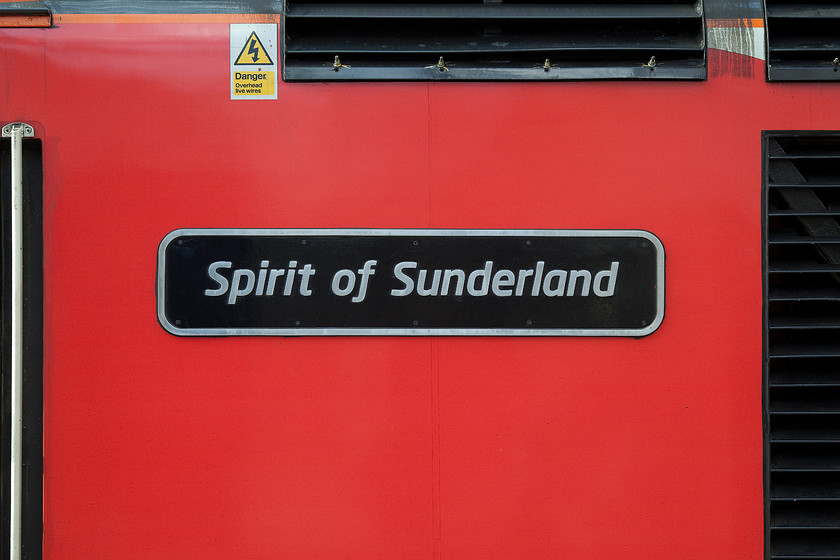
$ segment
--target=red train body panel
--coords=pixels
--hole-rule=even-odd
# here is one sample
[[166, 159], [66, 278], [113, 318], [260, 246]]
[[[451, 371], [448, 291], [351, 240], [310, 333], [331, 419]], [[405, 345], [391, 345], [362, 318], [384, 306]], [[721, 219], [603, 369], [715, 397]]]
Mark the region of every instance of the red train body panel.
[[[43, 420], [43, 559], [169, 558], [466, 558], [757, 559], [764, 556], [762, 389], [762, 130], [840, 130], [836, 85], [767, 83], [763, 59], [710, 48], [708, 80], [695, 82], [443, 83], [278, 83], [276, 100], [229, 99], [229, 24], [274, 17], [55, 15], [50, 29], [0, 29], [0, 120], [31, 123], [43, 146], [44, 325]], [[658, 235], [666, 251], [666, 311], [661, 328], [645, 338], [561, 337], [175, 337], [160, 327], [155, 314], [156, 251], [163, 237], [179, 228], [642, 229]]]

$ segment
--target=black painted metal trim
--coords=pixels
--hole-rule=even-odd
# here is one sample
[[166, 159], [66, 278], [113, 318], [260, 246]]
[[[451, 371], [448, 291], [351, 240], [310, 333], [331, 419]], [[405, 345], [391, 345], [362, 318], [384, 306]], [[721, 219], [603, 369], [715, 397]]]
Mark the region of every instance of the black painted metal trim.
[[717, 19], [760, 18], [764, 15], [763, 0], [706, 0], [704, 4], [706, 18]]
[[[38, 5], [37, 9], [45, 8], [56, 14], [149, 14], [153, 13], [172, 14], [240, 13], [249, 14], [283, 14], [283, 0], [157, 0], [42, 0], [0, 3], [0, 11], [11, 10], [21, 6]], [[763, 0], [703, 0], [705, 18], [721, 19], [744, 18], [760, 18], [764, 16]], [[582, 5], [582, 9], [589, 8]]]
[[[540, 4], [437, 4], [289, 3], [283, 16], [283, 80], [288, 81], [554, 81], [579, 80], [703, 80], [707, 79], [704, 11], [699, 1], [695, 4], [604, 4], [586, 5]], [[481, 22], [490, 25], [530, 21], [542, 25], [556, 21], [570, 27], [562, 32], [554, 28], [513, 31], [490, 38], [476, 34]], [[609, 28], [613, 21], [667, 21], [668, 32], [659, 37], [643, 23], [640, 28], [604, 35], [597, 30]], [[391, 20], [400, 22], [398, 29], [371, 35], [370, 26], [374, 29]], [[442, 20], [449, 26], [439, 30], [430, 24]], [[346, 28], [337, 23], [349, 21]]]
[[[40, 2], [15, 2], [11, 4], [16, 6], [38, 4], [54, 14], [217, 14], [281, 14], [283, 9], [283, 0], [168, 0], [112, 0], [108, 1], [88, 0], [44, 0]], [[4, 11], [10, 4], [0, 3], [0, 11]]]
[[[840, 82], [840, 62], [835, 62], [838, 48], [840, 48], [840, 35], [823, 30], [819, 32], [819, 26], [831, 20], [840, 21], [840, 8], [836, 6], [799, 4], [789, 0], [762, 0], [765, 15], [766, 53], [767, 81], [774, 82], [796, 81], [801, 82]], [[796, 33], [790, 29], [793, 23], [801, 27]]]
[[501, 66], [494, 68], [463, 67], [456, 64], [447, 67], [445, 72], [433, 67], [409, 66], [373, 67], [353, 66], [352, 72], [342, 69], [337, 73], [330, 63], [319, 64], [288, 63], [284, 69], [284, 78], [288, 81], [500, 81], [505, 80], [528, 81], [548, 81], [630, 79], [641, 80], [705, 80], [707, 73], [704, 65], [676, 67], [678, 66], [650, 68], [644, 67], [640, 64], [621, 66], [599, 66], [581, 67], [554, 65], [547, 71], [538, 65], [526, 67], [518, 66]]
[[[23, 481], [22, 518], [22, 560], [40, 560], [42, 556], [43, 510], [43, 187], [42, 143], [40, 139], [24, 139], [24, 185], [23, 202], [24, 274], [23, 296], [24, 300], [23, 367]], [[2, 295], [2, 356], [8, 356], [10, 348], [11, 311], [8, 303], [11, 299], [11, 273], [9, 193], [10, 185], [10, 139], [0, 139], [0, 173], [2, 220]], [[9, 473], [11, 428], [10, 393], [10, 363], [4, 358], [2, 368], [2, 482], [0, 487], [3, 527], [2, 531], [3, 555], [8, 556], [10, 517]]]
[[30, 2], [16, 2], [0, 3], [0, 15], [42, 16], [50, 14], [50, 11], [44, 2], [36, 1]]
[[[771, 373], [781, 373], [779, 369], [771, 371], [771, 360], [796, 358], [805, 359], [836, 359], [840, 347], [826, 346], [825, 340], [811, 346], [783, 347], [781, 343], [772, 341], [770, 335], [773, 328], [790, 328], [791, 323], [779, 322], [779, 315], [771, 322], [771, 301], [787, 301], [787, 298], [772, 298], [770, 274], [775, 271], [825, 272], [835, 270], [834, 266], [797, 265], [793, 267], [771, 266], [771, 246], [792, 242], [784, 236], [771, 237], [770, 217], [780, 212], [769, 212], [771, 187], [777, 189], [788, 189], [800, 187], [807, 189], [837, 188], [839, 184], [820, 181], [793, 184], [782, 176], [771, 184], [771, 162], [819, 160], [838, 157], [836, 150], [774, 154], [771, 142], [778, 140], [840, 139], [840, 131], [782, 131], [762, 131], [762, 217], [762, 405], [764, 477], [765, 559], [840, 558], [837, 517], [826, 523], [814, 522], [796, 525], [776, 525], [775, 534], [779, 539], [774, 541], [773, 504], [809, 504], [817, 515], [824, 514], [838, 499], [830, 493], [837, 483], [831, 480], [839, 470], [832, 466], [826, 466], [813, 461], [792, 467], [784, 465], [773, 467], [773, 442], [791, 447], [800, 445], [804, 442], [837, 445], [832, 435], [821, 441], [817, 430], [815, 439], [774, 437], [773, 412], [773, 399]], [[822, 477], [829, 482], [820, 488], [821, 493], [780, 496], [774, 492], [784, 487], [784, 478], [794, 471]], [[816, 328], [823, 326], [833, 327], [834, 321], [821, 326], [819, 313], [809, 313], [804, 324]], [[807, 301], [796, 296], [808, 295], [798, 287], [792, 289], [791, 300]], [[811, 238], [818, 238], [820, 242], [833, 244], [833, 236], [811, 234]], [[810, 412], [816, 416], [835, 413], [814, 409]], [[799, 533], [796, 540], [786, 539], [788, 531]], [[797, 386], [789, 381], [777, 382], [776, 386]], [[810, 382], [811, 387], [820, 387], [819, 382]], [[806, 208], [799, 215], [810, 215]], [[816, 243], [811, 239], [801, 245]], [[774, 472], [777, 476], [775, 484], [772, 479]], [[819, 541], [820, 549], [812, 546]], [[824, 298], [817, 294], [816, 301]]]
[[492, 4], [414, 5], [412, 10], [407, 12], [402, 5], [347, 3], [337, 4], [324, 2], [311, 4], [295, 4], [286, 11], [287, 18], [330, 18], [334, 17], [376, 19], [449, 19], [468, 18], [491, 19], [573, 19], [577, 18], [584, 19], [594, 18], [605, 19], [669, 19], [676, 18], [699, 19], [702, 15], [686, 4], [658, 5], [653, 9], [650, 4], [638, 3], [630, 3], [606, 5], [581, 4], [565, 5], [536, 4], [532, 5], [510, 4]]
[[764, 543], [764, 559], [769, 560], [770, 556], [771, 517], [770, 506], [770, 443], [769, 420], [769, 378], [768, 304], [769, 288], [768, 259], [768, 177], [768, 141], [772, 133], [762, 130], [761, 138], [762, 175], [761, 192], [761, 227], [762, 237], [761, 256], [762, 278], [762, 398], [763, 479]]

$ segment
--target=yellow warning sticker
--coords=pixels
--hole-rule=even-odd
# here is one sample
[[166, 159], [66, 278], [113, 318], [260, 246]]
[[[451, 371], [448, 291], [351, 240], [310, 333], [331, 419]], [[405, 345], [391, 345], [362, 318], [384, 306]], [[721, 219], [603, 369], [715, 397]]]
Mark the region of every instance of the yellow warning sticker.
[[233, 72], [233, 92], [235, 96], [257, 96], [274, 95], [275, 91], [275, 73], [272, 71], [248, 71], [238, 72]]
[[229, 58], [230, 100], [246, 100], [251, 101], [260, 100], [277, 99], [279, 69], [278, 62], [278, 24], [230, 24]]
[[234, 63], [236, 65], [273, 65], [274, 63], [259, 38], [256, 32], [252, 31], [242, 48]]

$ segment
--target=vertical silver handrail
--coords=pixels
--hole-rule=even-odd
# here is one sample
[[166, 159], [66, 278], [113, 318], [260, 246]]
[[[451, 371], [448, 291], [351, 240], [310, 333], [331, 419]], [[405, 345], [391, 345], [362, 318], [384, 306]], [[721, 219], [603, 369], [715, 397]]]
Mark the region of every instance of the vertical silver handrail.
[[23, 138], [35, 136], [32, 126], [22, 123], [14, 123], [2, 127], [2, 136], [11, 138], [11, 266], [12, 272], [11, 289], [11, 444], [10, 493], [11, 498], [10, 519], [10, 560], [20, 560], [22, 547], [22, 525], [21, 521], [23, 481], [22, 434], [23, 346], [23, 218], [22, 209], [23, 187]]

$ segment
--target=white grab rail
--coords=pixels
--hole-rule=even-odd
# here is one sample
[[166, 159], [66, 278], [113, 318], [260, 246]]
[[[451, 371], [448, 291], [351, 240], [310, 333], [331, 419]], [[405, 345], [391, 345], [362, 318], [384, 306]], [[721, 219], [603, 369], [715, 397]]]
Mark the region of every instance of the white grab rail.
[[22, 436], [22, 415], [23, 365], [22, 360], [23, 342], [23, 225], [22, 204], [23, 182], [23, 138], [35, 136], [32, 126], [22, 123], [14, 123], [2, 127], [2, 137], [11, 137], [11, 266], [12, 270], [11, 289], [12, 293], [11, 304], [11, 452], [10, 485], [11, 504], [10, 517], [10, 560], [21, 560], [21, 512], [23, 481]]

